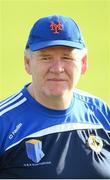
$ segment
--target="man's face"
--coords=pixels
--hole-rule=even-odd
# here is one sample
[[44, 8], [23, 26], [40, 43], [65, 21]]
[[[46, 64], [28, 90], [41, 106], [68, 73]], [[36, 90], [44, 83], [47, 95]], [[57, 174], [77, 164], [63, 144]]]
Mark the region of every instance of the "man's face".
[[32, 85], [37, 95], [40, 96], [55, 97], [67, 95], [72, 92], [73, 88], [75, 88], [79, 80], [80, 76], [80, 75], [84, 73], [86, 69], [86, 58], [81, 54], [81, 50], [75, 49], [69, 47], [61, 46], [53, 46], [55, 47], [51, 47], [43, 49], [38, 51], [32, 52], [31, 58], [27, 59], [25, 59], [25, 66], [28, 73], [32, 75]]

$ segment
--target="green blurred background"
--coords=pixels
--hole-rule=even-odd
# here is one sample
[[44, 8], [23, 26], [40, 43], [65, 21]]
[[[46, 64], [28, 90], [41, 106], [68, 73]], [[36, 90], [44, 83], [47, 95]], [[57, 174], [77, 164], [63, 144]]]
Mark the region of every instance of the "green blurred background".
[[27, 82], [31, 81], [31, 76], [27, 75], [24, 69], [23, 58], [24, 53], [24, 49], [30, 29], [35, 21], [40, 17], [49, 15], [54, 14], [61, 14], [65, 15], [70, 16], [78, 23], [82, 31], [88, 50], [88, 60], [89, 64], [87, 73], [81, 77], [78, 87], [91, 93], [99, 97], [104, 100], [110, 105], [110, 0], [15, 0], [0, 0], [0, 101], [16, 92], [24, 86]]

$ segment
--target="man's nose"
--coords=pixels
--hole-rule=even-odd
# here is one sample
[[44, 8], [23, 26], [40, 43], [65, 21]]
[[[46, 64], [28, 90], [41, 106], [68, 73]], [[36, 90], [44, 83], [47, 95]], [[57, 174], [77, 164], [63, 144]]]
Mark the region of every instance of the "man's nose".
[[60, 60], [56, 60], [52, 62], [50, 68], [50, 72], [55, 73], [60, 73], [64, 72], [64, 65], [62, 61]]

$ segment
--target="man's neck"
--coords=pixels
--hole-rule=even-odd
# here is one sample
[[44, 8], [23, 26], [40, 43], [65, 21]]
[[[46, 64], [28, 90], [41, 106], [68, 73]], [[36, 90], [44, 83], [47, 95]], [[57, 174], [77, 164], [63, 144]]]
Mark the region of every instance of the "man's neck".
[[43, 95], [38, 95], [38, 93], [36, 93], [36, 90], [35, 92], [30, 84], [27, 88], [31, 96], [37, 101], [44, 106], [48, 108], [58, 110], [62, 110], [66, 109], [70, 106], [72, 98], [72, 93], [68, 94], [64, 94], [63, 96], [54, 96], [50, 97]]

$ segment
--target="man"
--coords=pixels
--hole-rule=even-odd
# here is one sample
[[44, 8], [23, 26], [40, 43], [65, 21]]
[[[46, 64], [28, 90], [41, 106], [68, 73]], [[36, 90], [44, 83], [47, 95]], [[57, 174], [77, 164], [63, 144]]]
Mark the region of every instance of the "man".
[[32, 82], [26, 85], [21, 91], [1, 102], [0, 109], [0, 178], [25, 178], [60, 179], [65, 178], [69, 179], [73, 178], [96, 178], [100, 179], [106, 178], [110, 178], [110, 110], [105, 102], [85, 92], [75, 89], [80, 78], [80, 75], [85, 73], [87, 69], [87, 52], [83, 38], [79, 28], [75, 22], [69, 17], [57, 15], [53, 15], [51, 16], [43, 17], [36, 22], [31, 30], [25, 50], [25, 68], [28, 74], [32, 75]]

